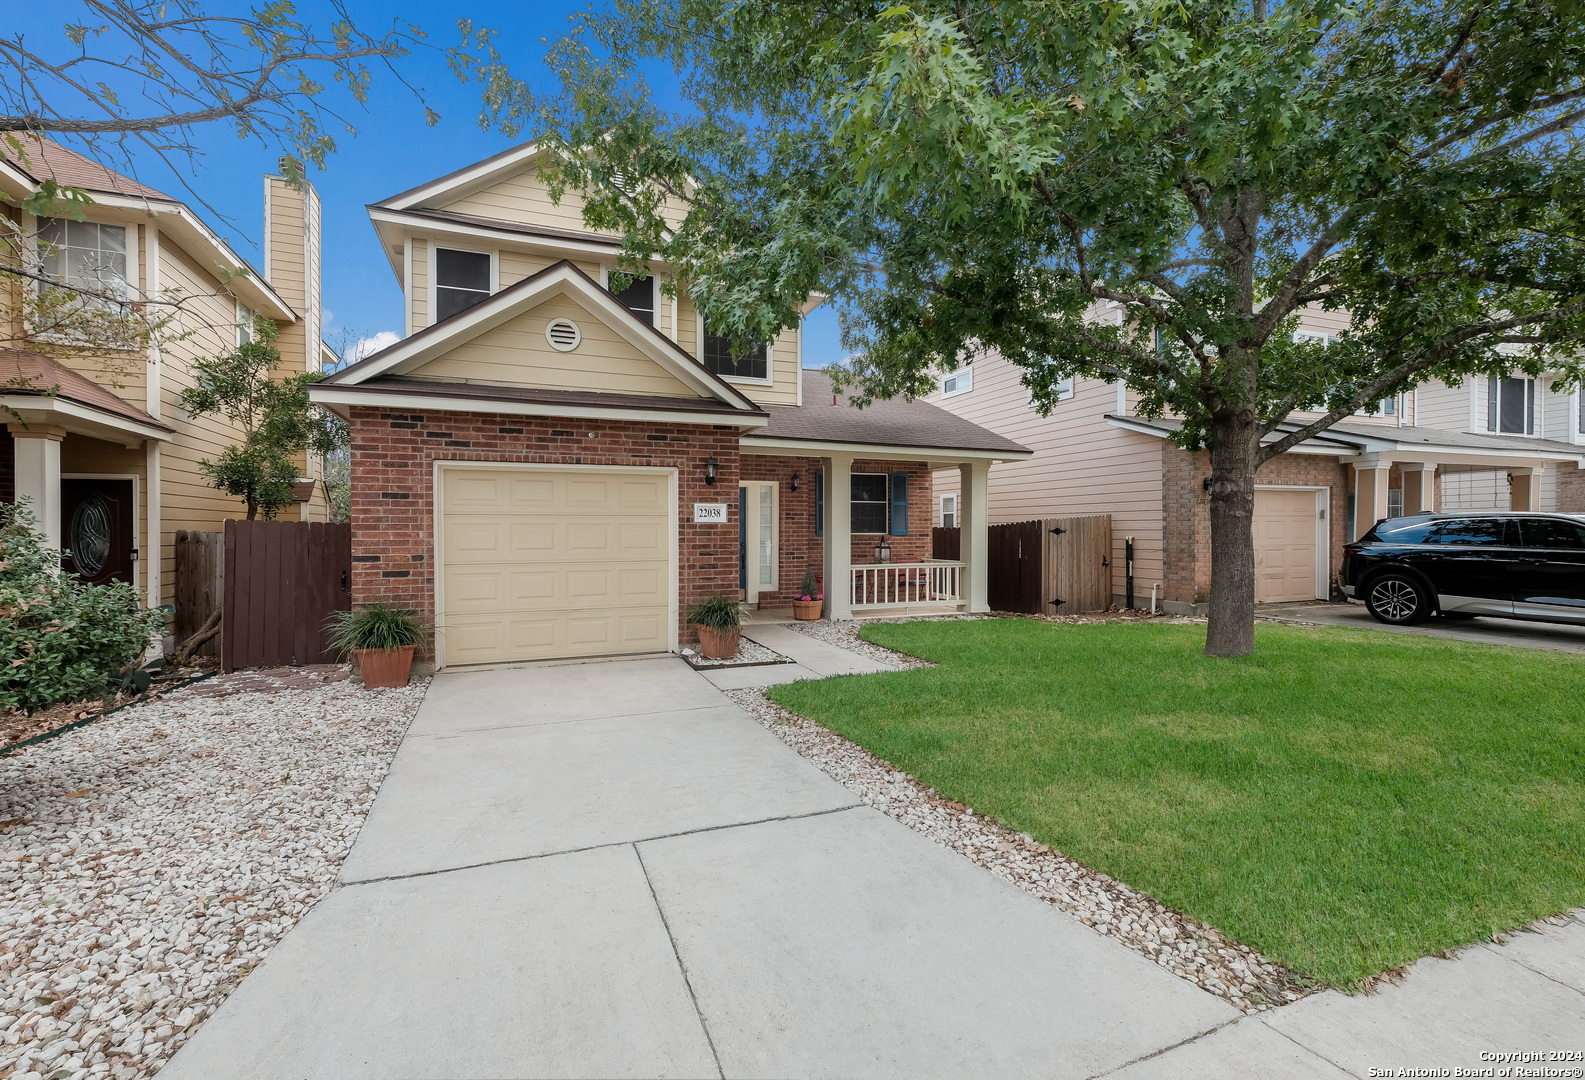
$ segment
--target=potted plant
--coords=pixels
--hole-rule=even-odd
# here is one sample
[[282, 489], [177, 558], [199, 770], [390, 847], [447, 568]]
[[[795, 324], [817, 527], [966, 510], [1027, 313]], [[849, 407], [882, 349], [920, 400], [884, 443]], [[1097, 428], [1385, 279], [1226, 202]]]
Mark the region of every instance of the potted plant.
[[334, 612], [326, 622], [330, 648], [354, 654], [366, 688], [405, 686], [408, 681], [415, 647], [423, 642], [429, 626], [417, 611], [372, 602], [352, 610]]
[[807, 569], [803, 577], [799, 594], [793, 599], [793, 608], [795, 621], [817, 621], [821, 616], [823, 605], [823, 594], [820, 590], [813, 569]]
[[689, 611], [689, 622], [696, 626], [699, 636], [701, 653], [709, 659], [730, 659], [736, 654], [741, 635], [742, 611], [737, 601], [724, 596], [717, 596], [696, 604]]

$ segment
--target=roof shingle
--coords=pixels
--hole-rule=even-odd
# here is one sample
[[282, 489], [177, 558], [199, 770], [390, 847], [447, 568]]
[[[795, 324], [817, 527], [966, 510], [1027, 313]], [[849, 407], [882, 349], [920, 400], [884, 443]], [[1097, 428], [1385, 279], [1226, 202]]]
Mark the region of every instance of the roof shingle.
[[24, 350], [0, 349], [0, 395], [54, 396], [146, 425], [166, 430], [172, 430], [149, 414], [126, 401], [111, 391], [78, 372], [43, 354]]
[[26, 144], [26, 161], [13, 159], [9, 150], [3, 155], [35, 180], [53, 179], [63, 186], [139, 198], [147, 198], [175, 202], [170, 196], [112, 170], [58, 143], [36, 136], [21, 135]]

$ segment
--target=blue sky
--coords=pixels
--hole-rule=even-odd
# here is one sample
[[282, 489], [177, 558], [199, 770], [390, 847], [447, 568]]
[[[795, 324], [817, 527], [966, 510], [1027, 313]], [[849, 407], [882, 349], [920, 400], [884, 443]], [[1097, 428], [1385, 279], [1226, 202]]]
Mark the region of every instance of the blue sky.
[[[517, 141], [478, 129], [478, 87], [460, 82], [447, 71], [439, 56], [416, 54], [401, 61], [403, 72], [443, 117], [435, 127], [426, 126], [419, 105], [395, 80], [377, 75], [367, 112], [349, 112], [359, 136], [341, 139], [325, 170], [308, 175], [323, 201], [325, 335], [334, 343], [347, 332], [360, 337], [401, 329], [400, 286], [381, 253], [363, 207], [370, 203], [503, 150]], [[279, 150], [256, 141], [239, 141], [227, 127], [213, 125], [193, 129], [203, 155], [187, 175], [179, 177], [150, 151], [135, 157], [138, 180], [192, 203], [182, 180], [214, 209], [193, 205], [250, 263], [259, 264], [257, 239], [262, 223], [262, 174], [274, 171]], [[418, 22], [437, 46], [456, 41], [455, 21], [464, 16], [499, 32], [496, 44], [519, 77], [548, 88], [550, 77], [542, 62], [546, 43], [565, 29], [568, 14], [585, 6], [564, 0], [470, 3], [454, 6], [420, 5], [421, 13], [352, 0], [352, 16], [369, 31], [384, 28], [397, 13]], [[8, 31], [26, 33], [35, 47], [62, 40], [61, 27], [67, 22], [90, 21], [75, 4], [23, 6], [7, 12]], [[843, 358], [835, 316], [819, 308], [806, 323], [804, 366], [817, 367]], [[327, 4], [306, 0], [298, 6], [302, 21], [325, 27], [332, 17]], [[670, 93], [663, 79], [656, 80], [658, 94]]]

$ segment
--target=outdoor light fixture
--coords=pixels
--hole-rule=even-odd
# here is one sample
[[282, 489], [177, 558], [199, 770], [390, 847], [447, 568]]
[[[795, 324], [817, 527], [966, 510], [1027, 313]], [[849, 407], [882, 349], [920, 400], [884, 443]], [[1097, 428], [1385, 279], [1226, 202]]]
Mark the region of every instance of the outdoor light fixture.
[[875, 547], [876, 559], [877, 563], [889, 563], [892, 558], [892, 549], [887, 538], [883, 538]]
[[706, 485], [714, 485], [716, 481], [718, 473], [718, 461], [713, 456], [707, 458], [704, 463], [704, 477]]
[[791, 490], [795, 492], [799, 490], [800, 484], [801, 482], [799, 474], [795, 473], [791, 476], [790, 483]]

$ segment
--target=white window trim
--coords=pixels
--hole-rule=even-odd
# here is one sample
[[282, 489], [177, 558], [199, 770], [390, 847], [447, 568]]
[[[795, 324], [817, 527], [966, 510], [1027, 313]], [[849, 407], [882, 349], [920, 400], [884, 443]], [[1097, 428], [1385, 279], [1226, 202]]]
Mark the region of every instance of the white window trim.
[[[662, 302], [664, 298], [659, 288], [660, 279], [652, 270], [649, 275], [654, 303], [652, 310], [652, 325], [657, 331], [661, 331]], [[600, 281], [603, 288], [611, 293], [610, 280], [614, 273], [629, 273], [617, 266], [610, 264], [602, 264]]]
[[757, 558], [758, 549], [756, 539], [752, 534], [757, 533], [758, 521], [745, 529], [745, 533], [750, 534], [750, 541], [746, 555], [752, 553], [750, 562], [744, 573], [746, 601], [757, 601], [761, 592], [776, 592], [780, 591], [781, 571], [779, 558], [781, 540], [780, 517], [780, 482], [776, 480], [740, 480], [739, 490], [755, 489], [751, 500], [758, 507], [758, 488], [769, 487], [772, 491], [770, 566], [771, 583], [765, 584], [755, 580], [759, 568]]
[[[937, 518], [942, 528], [959, 527], [960, 523], [960, 515], [958, 507], [960, 497], [955, 493], [943, 493], [938, 496], [938, 513]], [[954, 522], [951, 526], [946, 525], [947, 504], [950, 499], [952, 506], [951, 514]]]
[[[890, 474], [852, 471], [849, 480], [849, 514], [850, 536], [890, 536], [890, 519], [891, 499]], [[861, 532], [852, 528], [852, 509], [854, 504], [859, 501], [853, 497], [852, 478], [858, 476], [880, 476], [885, 482], [886, 496], [881, 502], [886, 511], [886, 523], [879, 532]]]
[[246, 334], [251, 335], [253, 317], [257, 314], [242, 301], [236, 300], [236, 343], [238, 348], [252, 338], [243, 336]]
[[1486, 389], [1486, 415], [1482, 418], [1481, 433], [1501, 437], [1540, 439], [1544, 430], [1544, 413], [1541, 395], [1541, 380], [1537, 377], [1521, 374], [1499, 376], [1498, 382], [1511, 378], [1522, 379], [1530, 384], [1529, 396], [1532, 408], [1528, 412], [1528, 418], [1532, 425], [1532, 430], [1523, 433], [1507, 432], [1501, 431], [1500, 400], [1498, 404], [1498, 426], [1494, 429], [1491, 425], [1491, 376], [1483, 376]]
[[[715, 376], [728, 383], [763, 386], [771, 386], [775, 384], [776, 366], [776, 352], [774, 339], [766, 342], [766, 377], [762, 379], [720, 375]], [[703, 348], [705, 336], [705, 321], [702, 312], [696, 308], [696, 358], [703, 365]]]
[[[123, 280], [126, 291], [125, 305], [129, 307], [138, 299], [138, 290], [134, 282], [141, 273], [137, 230], [123, 222], [101, 222], [93, 219], [92, 224], [120, 227], [127, 235], [125, 255], [127, 260], [127, 272]], [[47, 220], [56, 220], [22, 211], [23, 235], [32, 235], [31, 256], [39, 273], [39, 279], [28, 280], [24, 285], [33, 299], [38, 299], [44, 286], [43, 275], [43, 260], [39, 250], [38, 236]], [[84, 341], [68, 333], [36, 331], [29, 325], [26, 329], [29, 336], [43, 342], [81, 348]]]
[[[942, 398], [949, 398], [973, 391], [973, 363], [962, 366], [952, 371], [942, 374], [940, 385]], [[960, 385], [951, 390], [947, 390], [947, 383], [949, 379], [957, 380]], [[961, 385], [964, 381], [968, 385]]]
[[438, 321], [438, 251], [442, 246], [447, 250], [476, 254], [486, 254], [490, 260], [489, 280], [491, 284], [490, 296], [500, 291], [499, 274], [499, 254], [497, 250], [474, 249], [448, 244], [441, 245], [431, 239], [427, 241], [428, 271], [428, 309], [426, 313], [426, 326], [435, 325]]
[[[1065, 392], [1058, 391], [1053, 404], [1072, 399], [1075, 394], [1076, 377], [1069, 376], [1064, 379], [1068, 387]], [[1033, 388], [1026, 388], [1026, 407], [1037, 408]]]

